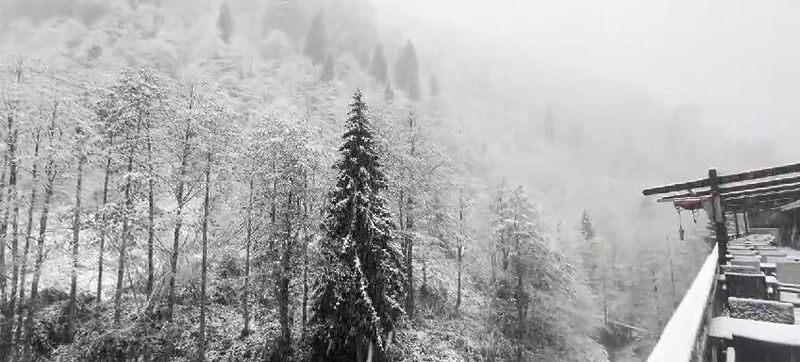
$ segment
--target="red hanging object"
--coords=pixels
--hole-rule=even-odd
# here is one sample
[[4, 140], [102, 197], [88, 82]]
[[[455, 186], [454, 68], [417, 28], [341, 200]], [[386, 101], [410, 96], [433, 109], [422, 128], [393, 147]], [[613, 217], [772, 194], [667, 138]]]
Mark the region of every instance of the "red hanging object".
[[688, 199], [673, 200], [674, 207], [687, 210], [696, 210], [702, 208], [702, 198], [690, 198]]

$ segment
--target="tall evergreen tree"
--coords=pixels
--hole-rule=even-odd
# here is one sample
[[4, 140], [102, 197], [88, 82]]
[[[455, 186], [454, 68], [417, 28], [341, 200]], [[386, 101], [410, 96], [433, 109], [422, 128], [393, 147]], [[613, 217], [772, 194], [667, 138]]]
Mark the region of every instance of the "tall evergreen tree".
[[385, 84], [388, 80], [388, 73], [387, 64], [383, 50], [382, 46], [379, 43], [375, 48], [373, 56], [370, 67], [370, 73], [373, 78], [381, 84]]
[[323, 62], [326, 56], [327, 36], [325, 28], [325, 24], [322, 11], [320, 10], [315, 16], [310, 29], [307, 35], [305, 45], [304, 52], [307, 56], [311, 57], [314, 64], [319, 64]]
[[338, 171], [336, 186], [330, 193], [324, 226], [326, 237], [319, 243], [324, 265], [317, 282], [312, 309], [310, 341], [315, 355], [329, 361], [360, 361], [382, 355], [397, 321], [403, 314], [402, 303], [405, 298], [402, 257], [394, 235], [396, 229], [382, 193], [387, 187], [387, 181], [378, 159], [371, 126], [367, 118], [367, 107], [363, 101], [361, 92], [357, 90], [350, 108], [343, 144], [340, 149], [341, 158], [334, 166]]
[[401, 50], [395, 64], [395, 81], [397, 88], [405, 91], [409, 98], [413, 100], [420, 100], [420, 90], [418, 68], [418, 61], [415, 48], [411, 40], [408, 40]]
[[218, 29], [221, 38], [225, 43], [229, 43], [233, 30], [234, 25], [232, 16], [231, 15], [228, 3], [226, 0], [221, 6], [217, 22]]

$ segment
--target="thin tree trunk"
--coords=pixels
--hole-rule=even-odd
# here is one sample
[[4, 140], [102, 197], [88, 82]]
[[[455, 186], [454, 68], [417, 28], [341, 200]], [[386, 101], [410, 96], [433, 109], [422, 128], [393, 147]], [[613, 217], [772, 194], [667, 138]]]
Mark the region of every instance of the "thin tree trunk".
[[184, 197], [185, 179], [187, 171], [188, 159], [190, 151], [191, 128], [187, 122], [183, 146], [183, 151], [181, 158], [179, 172], [179, 179], [177, 189], [175, 194], [177, 203], [176, 218], [173, 234], [173, 249], [170, 264], [170, 271], [168, 297], [168, 307], [166, 315], [167, 319], [171, 321], [174, 313], [175, 281], [177, 270], [177, 263], [179, 254], [180, 242], [180, 236], [182, 225], [182, 214], [185, 203]]
[[423, 253], [422, 260], [422, 270], [423, 268], [422, 284], [421, 289], [427, 289], [427, 257]]
[[308, 292], [309, 291], [308, 276], [308, 237], [307, 235], [304, 248], [303, 267], [303, 286], [302, 309], [302, 333], [304, 337], [306, 332], [307, 318]]
[[[406, 221], [406, 232], [407, 242], [405, 260], [406, 264], [407, 290], [406, 310], [409, 320], [413, 321], [415, 312], [415, 295], [413, 269], [414, 227], [414, 200], [412, 196], [414, 190], [412, 182], [412, 188], [409, 189], [407, 200]], [[412, 112], [408, 119], [410, 139], [409, 138], [410, 148], [410, 158], [416, 159], [416, 144], [415, 119]], [[409, 175], [410, 180], [416, 180], [416, 175]]]
[[283, 357], [287, 357], [291, 346], [291, 323], [289, 313], [289, 291], [291, 267], [292, 260], [291, 260], [293, 244], [292, 227], [292, 213], [293, 195], [291, 189], [288, 194], [288, 198], [286, 208], [286, 237], [283, 249], [283, 254], [281, 258], [278, 290], [279, 302], [279, 317], [281, 328], [281, 351]]
[[456, 315], [460, 314], [460, 308], [462, 300], [462, 272], [463, 248], [460, 244], [457, 248], [457, 292], [455, 308]]
[[[12, 130], [13, 122], [13, 117], [9, 115], [8, 120], [8, 125], [10, 134], [8, 142], [9, 166], [9, 194], [7, 207], [13, 205], [11, 245], [11, 255], [12, 269], [11, 288], [7, 303], [6, 302], [5, 295], [1, 302], [7, 305], [2, 307], [3, 321], [0, 330], [0, 361], [8, 361], [10, 354], [12, 334], [13, 334], [13, 321], [17, 292], [17, 284], [19, 277], [18, 229], [18, 220], [19, 212], [18, 193], [16, 185], [17, 181], [17, 170], [16, 151], [18, 131]], [[4, 236], [3, 243], [0, 247], [4, 250], [6, 246]], [[5, 270], [3, 270], [0, 279], [5, 279]]]
[[[98, 278], [96, 296], [96, 300], [98, 304], [102, 301], [102, 285], [104, 265], [104, 254], [106, 234], [105, 215], [105, 210], [103, 210], [101, 221], [102, 225], [100, 229], [98, 262]], [[105, 171], [103, 187], [102, 203], [101, 207], [104, 209], [108, 200], [108, 193], [112, 159], [110, 154], [106, 159]]]
[[206, 335], [206, 295], [207, 273], [207, 256], [209, 211], [210, 197], [210, 187], [211, 161], [212, 163], [211, 153], [207, 154], [205, 177], [205, 190], [203, 211], [202, 234], [202, 251], [201, 274], [201, 304], [200, 319], [199, 342], [198, 352], [200, 361], [205, 361]]
[[308, 291], [309, 288], [308, 283], [308, 247], [310, 240], [310, 235], [308, 226], [309, 222], [309, 188], [307, 172], [304, 172], [303, 197], [303, 236], [304, 240], [303, 249], [303, 285], [302, 308], [302, 334], [301, 338], [305, 338], [306, 333], [307, 317]]
[[147, 142], [148, 152], [148, 167], [149, 171], [148, 180], [148, 239], [147, 243], [148, 263], [148, 269], [146, 289], [146, 293], [149, 298], [152, 294], [154, 281], [154, 262], [153, 258], [154, 250], [154, 236], [155, 232], [154, 215], [155, 210], [154, 189], [154, 168], [152, 158], [152, 142], [150, 126], [148, 124], [148, 138]]
[[459, 234], [457, 250], [457, 293], [455, 309], [456, 315], [458, 315], [460, 311], [460, 307], [462, 300], [462, 265], [463, 257], [464, 231], [464, 212], [463, 191], [460, 187], [459, 192]]
[[651, 267], [651, 273], [653, 289], [652, 288], [653, 294], [653, 302], [656, 316], [657, 330], [661, 330], [662, 324], [662, 314], [661, 309], [659, 305], [660, 297], [658, 290], [658, 281], [655, 269], [654, 267]]
[[251, 178], [249, 185], [249, 191], [247, 211], [246, 222], [246, 248], [245, 271], [245, 277], [243, 291], [243, 298], [242, 296], [244, 327], [241, 334], [245, 336], [249, 334], [250, 315], [249, 308], [249, 298], [250, 276], [250, 258], [252, 239], [252, 216], [253, 194], [253, 181]]
[[514, 216], [514, 225], [516, 248], [516, 264], [517, 284], [516, 289], [517, 323], [517, 339], [518, 343], [517, 350], [517, 361], [522, 362], [524, 349], [523, 342], [525, 337], [526, 313], [528, 299], [524, 289], [524, 270], [522, 258], [524, 256], [519, 233], [518, 213], [521, 205], [517, 204]]
[[31, 293], [28, 302], [28, 306], [27, 315], [25, 321], [25, 336], [23, 346], [23, 359], [28, 361], [33, 330], [33, 321], [34, 315], [38, 306], [38, 286], [41, 275], [41, 270], [44, 258], [44, 245], [49, 214], [50, 203], [52, 198], [55, 178], [57, 173], [55, 161], [53, 157], [53, 141], [55, 126], [55, 121], [58, 103], [56, 102], [53, 109], [53, 114], [48, 132], [49, 134], [49, 154], [44, 169], [47, 180], [44, 189], [44, 196], [41, 215], [39, 221], [39, 231], [37, 241], [37, 255], [34, 267], [34, 273], [31, 285]]
[[408, 202], [409, 209], [407, 213], [407, 224], [406, 226], [407, 230], [406, 239], [407, 237], [406, 258], [405, 263], [407, 278], [407, 291], [406, 310], [409, 320], [413, 321], [414, 317], [415, 301], [415, 295], [413, 271], [413, 253], [414, 241], [412, 233], [414, 228], [414, 222], [411, 209], [413, 201], [409, 197]]
[[362, 353], [363, 355], [362, 348], [362, 343], [363, 337], [360, 336], [362, 335], [358, 335], [354, 343], [356, 351], [356, 362], [360, 362], [363, 360]]
[[[25, 358], [29, 357], [29, 350], [31, 342], [33, 330], [33, 320], [35, 312], [38, 306], [38, 288], [44, 256], [44, 245], [49, 214], [50, 203], [52, 198], [55, 178], [56, 176], [56, 166], [51, 154], [44, 169], [48, 179], [44, 189], [44, 196], [42, 210], [39, 222], [39, 230], [37, 242], [37, 255], [34, 267], [34, 273], [31, 286], [31, 292], [28, 304], [28, 309], [25, 324], [25, 331], [24, 352]], [[52, 125], [51, 127], [51, 141], [52, 139]]]
[[29, 205], [27, 215], [27, 220], [25, 242], [21, 263], [19, 297], [18, 318], [15, 341], [19, 344], [23, 328], [23, 302], [25, 298], [25, 290], [27, 271], [27, 262], [30, 246], [30, 241], [32, 237], [33, 221], [34, 212], [37, 189], [36, 185], [38, 174], [38, 160], [40, 141], [40, 134], [38, 130], [34, 137], [34, 152], [32, 170], [31, 192]]
[[670, 240], [667, 236], [666, 245], [667, 245], [668, 257], [670, 271], [671, 289], [671, 300], [673, 307], [676, 307], [679, 302], [677, 298], [676, 284], [676, 280], [674, 272], [674, 268], [672, 254], [672, 250]]
[[[114, 315], [114, 321], [117, 326], [120, 325], [122, 309], [121, 302], [124, 279], [125, 262], [127, 247], [132, 238], [131, 227], [128, 213], [131, 212], [133, 204], [131, 192], [131, 182], [128, 177], [124, 187], [124, 206], [125, 214], [122, 221], [122, 236], [120, 241], [118, 262], [117, 271], [117, 282], [115, 290]], [[128, 157], [127, 173], [130, 174], [133, 170], [133, 153], [134, 149], [132, 145]]]
[[[6, 249], [6, 240], [8, 228], [9, 218], [11, 211], [9, 207], [12, 202], [12, 198], [11, 179], [15, 177], [12, 173], [15, 162], [14, 160], [15, 156], [12, 147], [12, 142], [14, 124], [12, 115], [8, 115], [7, 120], [8, 120], [7, 127], [9, 133], [6, 140], [6, 145], [8, 148], [4, 157], [4, 165], [9, 164], [9, 184], [7, 189], [3, 189], [4, 196], [6, 196], [6, 204], [3, 208], [3, 219], [0, 225], [0, 240], [2, 240], [0, 247], [0, 303], [6, 304], [7, 298], [7, 282], [6, 278], [7, 272]], [[5, 167], [3, 170], [3, 183], [5, 180]]]
[[70, 291], [70, 297], [66, 330], [67, 338], [71, 341], [73, 337], [73, 325], [76, 313], [77, 279], [78, 257], [80, 234], [80, 226], [81, 204], [82, 188], [83, 166], [85, 161], [85, 157], [81, 155], [78, 161], [77, 170], [77, 176], [75, 198], [75, 210], [73, 222], [72, 259], [72, 267]]

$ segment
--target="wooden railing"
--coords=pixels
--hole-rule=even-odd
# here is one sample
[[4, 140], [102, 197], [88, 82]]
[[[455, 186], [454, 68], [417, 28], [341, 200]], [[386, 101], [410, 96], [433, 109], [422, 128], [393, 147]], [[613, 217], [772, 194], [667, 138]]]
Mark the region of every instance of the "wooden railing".
[[648, 358], [648, 362], [679, 362], [700, 361], [704, 360], [706, 341], [706, 330], [716, 304], [717, 260], [717, 246], [714, 251], [707, 257], [691, 286], [665, 327], [658, 342]]

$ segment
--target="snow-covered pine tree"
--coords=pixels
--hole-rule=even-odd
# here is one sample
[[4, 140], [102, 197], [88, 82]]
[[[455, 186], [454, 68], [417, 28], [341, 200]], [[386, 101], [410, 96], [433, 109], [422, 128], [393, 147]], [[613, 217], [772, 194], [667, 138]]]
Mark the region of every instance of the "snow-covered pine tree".
[[369, 356], [378, 361], [386, 349], [396, 322], [403, 314], [402, 302], [405, 297], [402, 255], [394, 237], [395, 225], [381, 193], [387, 189], [387, 181], [378, 159], [371, 126], [367, 118], [367, 107], [363, 101], [361, 92], [357, 91], [350, 107], [343, 144], [340, 149], [341, 158], [334, 166], [338, 171], [336, 185], [329, 195], [326, 217], [323, 226], [326, 236], [320, 243], [323, 264], [311, 308], [312, 312], [310, 340], [314, 355], [327, 361], [363, 361]]

